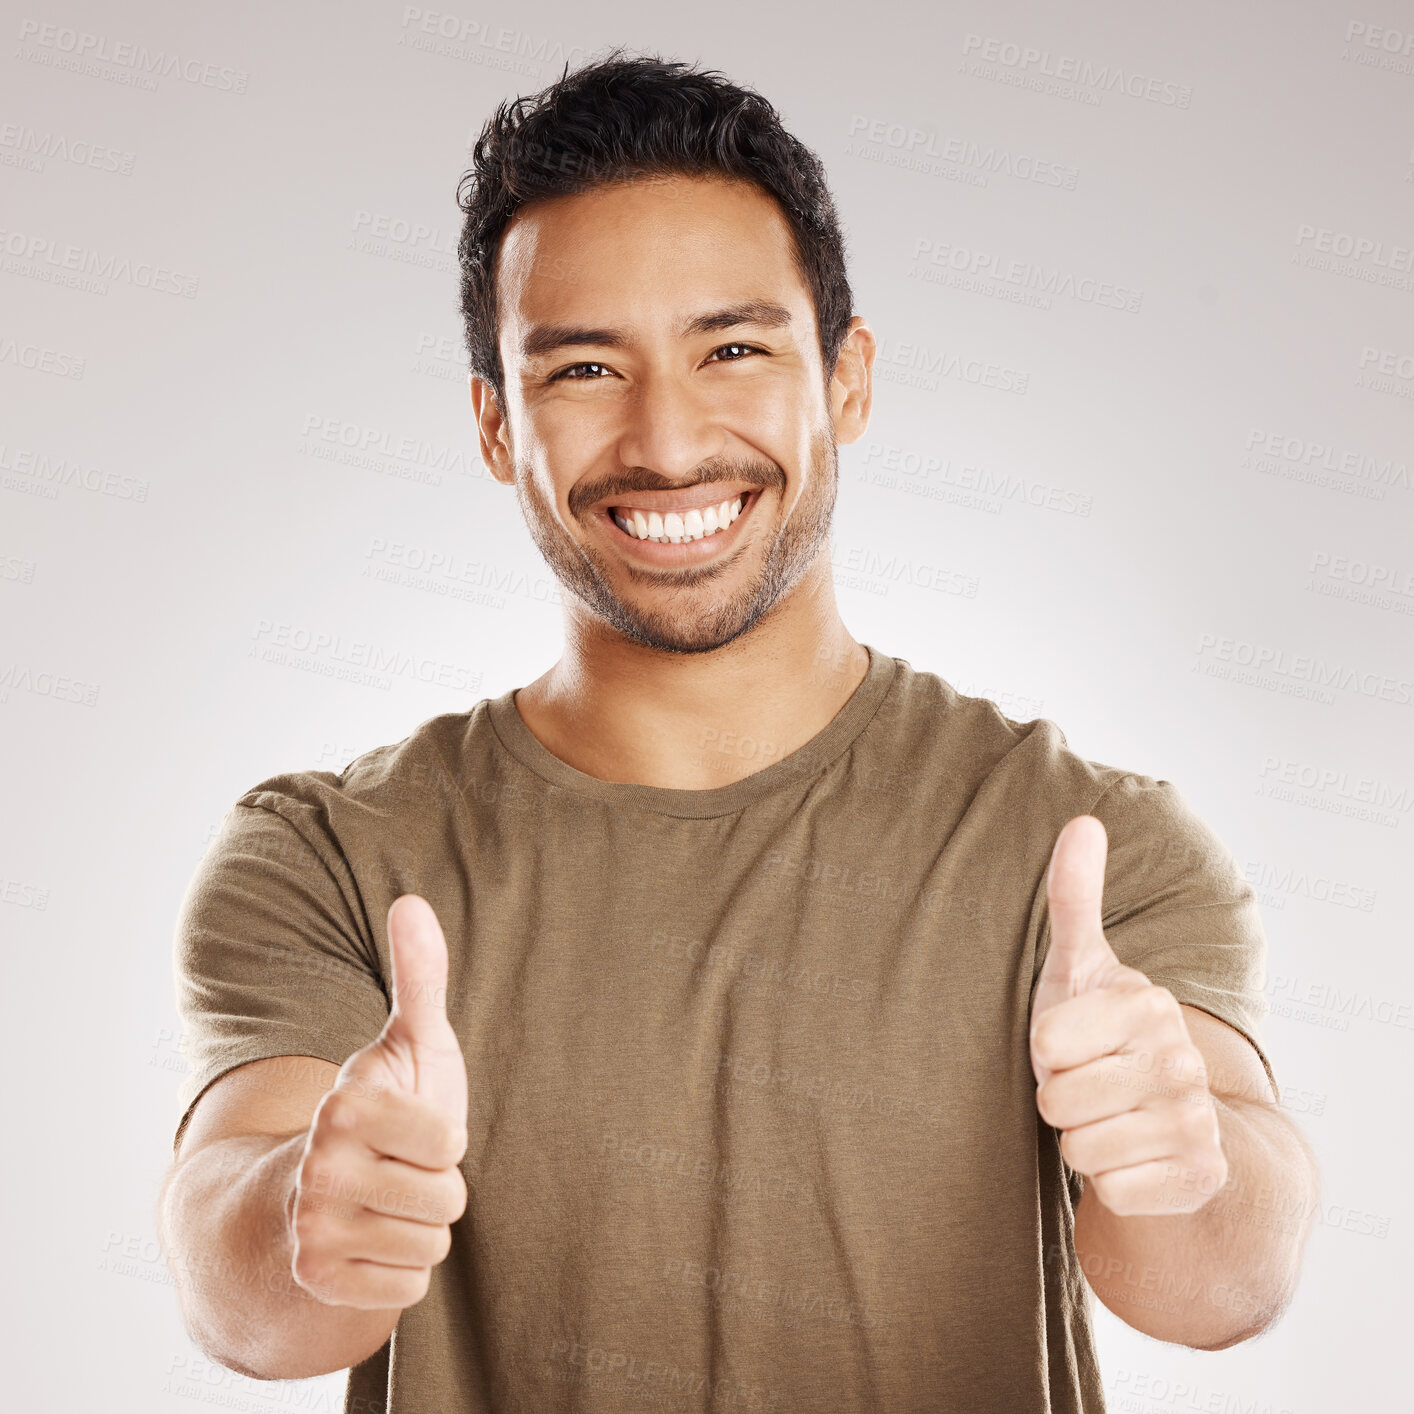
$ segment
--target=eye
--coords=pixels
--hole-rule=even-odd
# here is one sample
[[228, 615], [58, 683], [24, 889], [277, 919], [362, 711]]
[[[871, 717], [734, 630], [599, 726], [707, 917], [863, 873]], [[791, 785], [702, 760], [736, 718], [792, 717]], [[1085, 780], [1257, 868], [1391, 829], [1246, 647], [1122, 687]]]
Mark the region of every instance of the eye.
[[[586, 377], [578, 376], [578, 369], [594, 369], [605, 370], [606, 366], [596, 362], [581, 362], [567, 367], [550, 376], [546, 381], [550, 382], [563, 380], [572, 381], [602, 381], [597, 375]], [[732, 343], [719, 346], [713, 352], [714, 358], [708, 361], [734, 362], [741, 361], [741, 356], [717, 360], [714, 356], [729, 350], [739, 350], [744, 354], [765, 353], [763, 349], [742, 343]]]
[[582, 362], [568, 367], [552, 375], [546, 382], [568, 379], [572, 381], [599, 381], [593, 378], [587, 379], [574, 378], [570, 377], [579, 369], [592, 368], [604, 369], [604, 365], [593, 362]]
[[[754, 346], [747, 345], [742, 343], [734, 343], [721, 346], [713, 352], [720, 353], [724, 350], [731, 349], [743, 350], [749, 353], [763, 353], [764, 351]], [[738, 357], [720, 361], [741, 361]]]

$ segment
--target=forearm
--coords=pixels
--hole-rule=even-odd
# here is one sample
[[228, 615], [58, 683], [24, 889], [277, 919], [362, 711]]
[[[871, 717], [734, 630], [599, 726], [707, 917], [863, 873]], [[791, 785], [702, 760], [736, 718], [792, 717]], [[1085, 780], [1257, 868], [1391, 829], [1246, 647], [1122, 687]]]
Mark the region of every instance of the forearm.
[[[1215, 1099], [1228, 1177], [1223, 1187], [1197, 1210], [1171, 1215], [1117, 1215], [1102, 1204], [1088, 1182], [1076, 1211], [1074, 1244], [1087, 1280], [1103, 1304], [1132, 1327], [1155, 1338], [1204, 1350], [1220, 1350], [1259, 1333], [1275, 1322], [1295, 1289], [1303, 1247], [1319, 1197], [1317, 1169], [1310, 1150], [1294, 1124], [1273, 1108], [1243, 1099]], [[1192, 1176], [1176, 1172], [1172, 1183], [1192, 1196]]]
[[370, 1310], [321, 1303], [292, 1278], [293, 1243], [287, 1208], [304, 1150], [305, 1134], [291, 1136], [254, 1135], [218, 1140], [203, 1147], [168, 1174], [159, 1204], [159, 1221], [164, 1251], [178, 1289], [183, 1313], [193, 1337], [211, 1359], [258, 1380], [305, 1378], [347, 1368], [379, 1350], [395, 1326], [401, 1310]]

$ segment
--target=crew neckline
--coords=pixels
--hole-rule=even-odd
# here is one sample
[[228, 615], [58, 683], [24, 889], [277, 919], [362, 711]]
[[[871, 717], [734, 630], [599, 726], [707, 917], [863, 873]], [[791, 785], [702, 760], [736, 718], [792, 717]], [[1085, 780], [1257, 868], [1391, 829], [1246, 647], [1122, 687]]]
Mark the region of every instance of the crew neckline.
[[716, 788], [682, 789], [603, 780], [579, 770], [552, 753], [530, 730], [513, 702], [515, 687], [496, 698], [486, 698], [488, 719], [501, 746], [522, 765], [553, 785], [616, 806], [683, 818], [708, 818], [736, 812], [777, 789], [821, 773], [853, 743], [874, 716], [898, 674], [894, 657], [864, 642], [869, 661], [865, 676], [835, 716], [814, 736], [791, 753], [746, 777]]

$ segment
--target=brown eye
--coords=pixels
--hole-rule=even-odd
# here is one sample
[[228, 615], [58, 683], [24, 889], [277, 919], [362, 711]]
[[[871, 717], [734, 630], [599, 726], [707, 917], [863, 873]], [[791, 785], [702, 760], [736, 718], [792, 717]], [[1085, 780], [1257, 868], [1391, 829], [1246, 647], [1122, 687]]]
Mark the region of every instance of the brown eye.
[[[714, 353], [720, 353], [724, 350], [733, 349], [746, 351], [745, 353], [762, 352], [753, 346], [737, 343], [720, 346]], [[722, 360], [723, 361], [741, 361], [736, 358]]]
[[583, 362], [571, 366], [553, 375], [546, 381], [555, 381], [568, 378], [572, 381], [599, 381], [596, 379], [569, 378], [578, 369], [591, 368], [604, 369], [604, 365], [593, 362]]

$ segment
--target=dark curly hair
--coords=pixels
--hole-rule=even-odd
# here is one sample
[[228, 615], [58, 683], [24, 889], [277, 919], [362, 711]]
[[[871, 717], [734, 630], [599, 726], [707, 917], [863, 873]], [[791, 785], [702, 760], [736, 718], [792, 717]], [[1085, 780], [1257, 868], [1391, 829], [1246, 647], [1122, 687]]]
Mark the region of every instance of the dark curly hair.
[[853, 296], [846, 274], [844, 242], [821, 160], [783, 127], [776, 109], [754, 90], [737, 86], [718, 73], [652, 55], [629, 56], [617, 47], [602, 59], [570, 71], [538, 93], [499, 104], [473, 147], [473, 165], [458, 182], [457, 202], [465, 217], [458, 245], [460, 298], [470, 370], [491, 385], [498, 406], [505, 409], [504, 376], [498, 349], [495, 262], [501, 238], [518, 209], [535, 199], [581, 192], [600, 185], [644, 177], [716, 175], [753, 182], [777, 200], [792, 233], [796, 266], [814, 302], [821, 357], [828, 385], [852, 315]]

